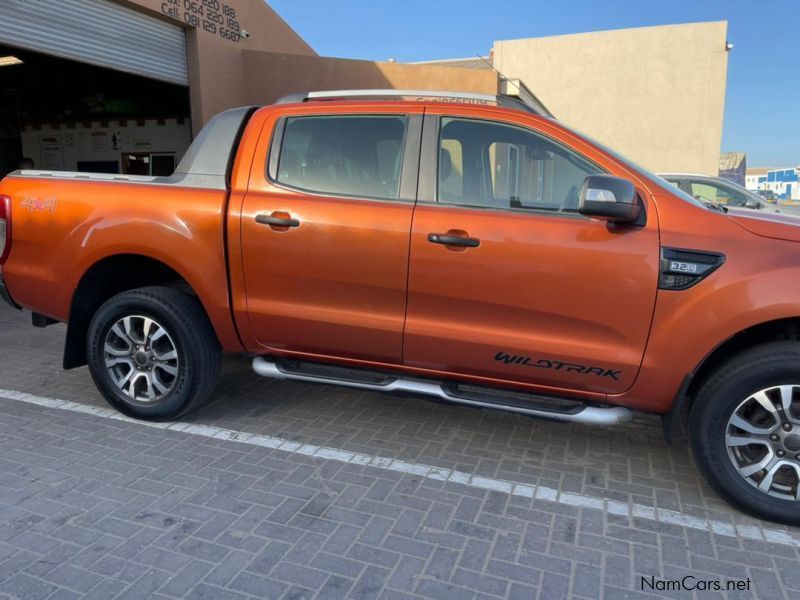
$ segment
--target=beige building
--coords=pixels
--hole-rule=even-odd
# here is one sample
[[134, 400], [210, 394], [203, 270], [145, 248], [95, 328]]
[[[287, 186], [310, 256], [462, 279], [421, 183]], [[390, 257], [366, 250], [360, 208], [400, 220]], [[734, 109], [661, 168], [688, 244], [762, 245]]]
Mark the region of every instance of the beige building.
[[3, 0], [0, 4], [0, 176], [16, 167], [24, 155], [42, 168], [158, 175], [171, 170], [203, 123], [219, 111], [236, 106], [268, 103], [293, 91], [353, 88], [395, 88], [455, 90], [486, 93], [515, 92], [518, 86], [500, 76], [499, 72], [533, 93], [556, 116], [654, 169], [714, 172], [719, 154], [726, 72], [725, 23], [707, 23], [497, 42], [490, 57], [422, 64], [404, 64], [321, 57], [262, 0]]
[[629, 29], [494, 42], [491, 56], [421, 63], [479, 69], [495, 69], [507, 77], [521, 79], [553, 113], [557, 118], [606, 144], [649, 169], [659, 172], [694, 172], [717, 175], [722, 132], [727, 70], [727, 21]]

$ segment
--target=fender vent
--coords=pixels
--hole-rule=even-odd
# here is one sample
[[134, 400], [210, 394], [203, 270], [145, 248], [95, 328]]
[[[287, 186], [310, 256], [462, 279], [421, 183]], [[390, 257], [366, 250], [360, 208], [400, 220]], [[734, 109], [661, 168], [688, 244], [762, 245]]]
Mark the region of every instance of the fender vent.
[[724, 263], [725, 259], [724, 254], [690, 250], [667, 248], [662, 248], [659, 288], [666, 290], [684, 290], [691, 287], [712, 273]]

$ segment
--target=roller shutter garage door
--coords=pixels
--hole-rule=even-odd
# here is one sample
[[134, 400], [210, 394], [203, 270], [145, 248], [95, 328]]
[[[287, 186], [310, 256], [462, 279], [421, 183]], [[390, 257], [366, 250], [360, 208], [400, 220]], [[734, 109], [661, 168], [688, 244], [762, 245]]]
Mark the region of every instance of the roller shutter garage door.
[[0, 0], [0, 43], [147, 77], [181, 85], [188, 85], [185, 33], [182, 28], [107, 0]]

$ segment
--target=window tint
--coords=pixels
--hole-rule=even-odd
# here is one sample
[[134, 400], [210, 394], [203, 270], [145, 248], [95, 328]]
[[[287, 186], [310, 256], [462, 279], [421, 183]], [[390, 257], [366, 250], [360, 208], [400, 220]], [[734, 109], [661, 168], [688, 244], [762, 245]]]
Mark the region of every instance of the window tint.
[[601, 173], [600, 169], [573, 152], [543, 137], [522, 128], [484, 121], [461, 119], [443, 118], [440, 137], [438, 176], [438, 202], [472, 206], [577, 212], [579, 190], [587, 175]]
[[722, 186], [705, 183], [693, 182], [691, 184], [693, 196], [698, 199], [723, 204], [730, 206], [745, 206], [748, 198], [745, 193]]
[[396, 199], [399, 194], [400, 176], [407, 118], [400, 116], [311, 116], [287, 118], [285, 127], [277, 175], [277, 182], [311, 191], [331, 194]]

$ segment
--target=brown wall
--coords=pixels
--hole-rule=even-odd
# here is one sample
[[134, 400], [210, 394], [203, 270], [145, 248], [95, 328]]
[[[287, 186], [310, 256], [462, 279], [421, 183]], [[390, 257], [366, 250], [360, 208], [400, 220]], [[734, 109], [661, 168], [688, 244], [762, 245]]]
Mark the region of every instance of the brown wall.
[[193, 128], [195, 132], [211, 117], [224, 109], [247, 104], [266, 104], [286, 94], [301, 91], [358, 88], [392, 88], [467, 91], [497, 94], [497, 77], [493, 72], [422, 65], [411, 65], [318, 57], [311, 47], [262, 0], [219, 0], [235, 10], [237, 23], [251, 35], [234, 42], [186, 23], [183, 1], [177, 6], [180, 19], [166, 14], [173, 5], [167, 0], [122, 0], [149, 13], [174, 22], [179, 21], [187, 28], [187, 44]]
[[355, 89], [378, 89], [382, 88], [438, 90], [476, 92], [497, 94], [497, 76], [493, 71], [423, 65], [415, 65], [262, 52], [246, 51], [244, 55], [245, 87], [245, 97], [248, 104], [267, 104], [284, 95], [295, 92], [316, 90]]
[[[186, 11], [182, 0], [176, 6], [168, 0], [123, 0], [128, 4], [160, 18], [179, 23], [187, 28], [187, 48], [191, 94], [193, 128], [196, 132], [205, 121], [225, 108], [245, 104], [245, 77], [243, 55], [244, 51], [284, 52], [303, 55], [316, 56], [314, 50], [263, 0], [219, 0], [220, 5], [226, 5], [235, 12], [234, 19], [242, 29], [249, 33], [250, 37], [233, 41], [221, 37], [218, 24], [216, 33], [207, 31], [201, 26], [194, 26], [186, 21], [192, 19], [193, 13]], [[234, 29], [227, 24], [228, 15], [222, 15], [228, 30]], [[169, 14], [173, 8], [177, 9], [177, 16]]]

